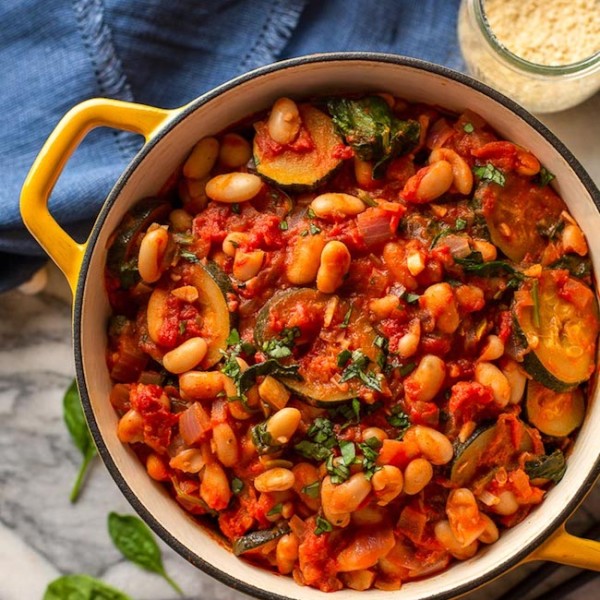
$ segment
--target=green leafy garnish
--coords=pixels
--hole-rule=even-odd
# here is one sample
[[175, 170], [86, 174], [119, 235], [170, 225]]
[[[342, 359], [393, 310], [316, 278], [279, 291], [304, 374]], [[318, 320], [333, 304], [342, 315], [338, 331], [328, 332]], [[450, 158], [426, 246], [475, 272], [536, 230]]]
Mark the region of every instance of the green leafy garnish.
[[285, 220], [284, 220], [279, 223], [279, 229], [283, 231], [287, 231], [289, 228], [288, 222]]
[[283, 503], [279, 503], [274, 506], [267, 512], [267, 516], [274, 516], [280, 514], [281, 514], [283, 507]]
[[505, 175], [491, 163], [488, 163], [484, 166], [477, 166], [473, 167], [473, 173], [483, 181], [487, 181], [495, 183], [501, 186], [505, 186]]
[[366, 206], [371, 207], [378, 207], [378, 204], [368, 192], [358, 189], [360, 190], [357, 190], [356, 194], [359, 198]]
[[234, 214], [238, 214], [239, 215], [241, 211], [239, 203], [233, 203], [235, 204], [231, 204], [231, 210]]
[[539, 172], [533, 180], [541, 187], [548, 185], [551, 181], [555, 179], [555, 175], [543, 166], [542, 166]]
[[592, 265], [590, 259], [573, 255], [565, 255], [550, 265], [550, 268], [555, 269], [565, 269], [569, 271], [572, 276], [579, 278], [586, 278], [590, 276], [592, 271]]
[[234, 494], [239, 494], [242, 490], [244, 486], [244, 484], [242, 480], [236, 477], [234, 477], [231, 482], [231, 489]]
[[407, 363], [403, 365], [399, 365], [399, 374], [404, 377], [410, 374], [417, 367], [416, 363], [412, 362], [411, 363]]
[[503, 271], [520, 280], [526, 278], [521, 272], [504, 260], [497, 260], [484, 262], [482, 253], [475, 251], [463, 258], [454, 257], [454, 262], [460, 265], [465, 272], [475, 273], [483, 277], [489, 277], [494, 276]]
[[547, 226], [541, 223], [537, 224], [536, 228], [538, 232], [541, 236], [551, 240], [557, 239], [559, 233], [564, 229], [565, 223], [561, 218], [557, 221]]
[[302, 493], [312, 498], [318, 498], [320, 489], [320, 481], [316, 479], [316, 481], [303, 487], [301, 490]]
[[144, 569], [155, 573], [163, 577], [179, 594], [183, 594], [181, 589], [167, 574], [164, 567], [160, 550], [149, 528], [139, 518], [129, 515], [121, 515], [111, 512], [108, 517], [108, 530], [115, 547], [129, 560]]
[[272, 453], [278, 451], [281, 447], [279, 443], [274, 443], [271, 435], [267, 430], [267, 420], [252, 427], [251, 432], [251, 439], [259, 455]]
[[58, 578], [48, 584], [42, 600], [132, 600], [131, 597], [99, 580], [86, 575], [67, 575]]
[[294, 450], [306, 458], [320, 462], [325, 460], [330, 456], [332, 448], [336, 445], [336, 438], [333, 429], [333, 425], [330, 420], [322, 417], [317, 417], [310, 426], [307, 432], [308, 440], [303, 440], [294, 446]]
[[343, 383], [352, 379], [358, 379], [368, 387], [373, 390], [381, 392], [382, 390], [380, 379], [376, 374], [367, 369], [371, 361], [361, 350], [356, 350], [351, 353], [345, 349], [338, 356], [338, 366], [345, 367], [339, 382]]
[[399, 436], [402, 436], [404, 433], [411, 425], [409, 417], [399, 406], [394, 406], [391, 410], [391, 414], [387, 416], [387, 420], [392, 426], [399, 430]]
[[63, 400], [63, 416], [64, 420], [73, 442], [82, 454], [83, 458], [76, 480], [71, 492], [70, 499], [73, 503], [77, 501], [88, 468], [92, 460], [96, 454], [96, 448], [88, 428], [82, 408], [80, 398], [75, 381], [73, 381], [65, 393]]
[[306, 458], [317, 462], [321, 462], [327, 459], [331, 455], [331, 450], [321, 444], [319, 444], [307, 440], [303, 440], [294, 446], [294, 450], [299, 454]]
[[340, 417], [346, 420], [340, 427], [341, 431], [354, 424], [358, 424], [360, 421], [361, 404], [358, 398], [351, 399], [351, 401], [329, 409], [329, 412], [332, 418], [340, 416]]
[[294, 344], [296, 338], [300, 337], [301, 333], [299, 327], [293, 327], [291, 328], [284, 328], [281, 332], [278, 338], [272, 338], [266, 341], [262, 345], [262, 349], [264, 353], [273, 358], [284, 358], [291, 355]]
[[348, 327], [350, 320], [353, 308], [353, 305], [350, 305], [350, 306], [345, 314], [344, 318], [342, 322], [339, 327], [344, 329]]
[[467, 134], [473, 133], [474, 129], [474, 127], [472, 123], [468, 122], [464, 124], [463, 129]]
[[401, 298], [407, 302], [409, 304], [414, 304], [419, 301], [420, 296], [417, 294], [406, 291], [402, 293]]
[[342, 440], [339, 443], [342, 459], [345, 465], [348, 466], [352, 465], [355, 459], [356, 455], [355, 445], [352, 441]]
[[350, 474], [349, 466], [343, 460], [336, 460], [333, 454], [330, 454], [327, 459], [326, 464], [326, 470], [330, 477], [331, 483], [336, 485], [345, 481], [349, 478]]
[[316, 527], [314, 531], [315, 535], [320, 535], [324, 533], [332, 532], [333, 528], [330, 522], [321, 516], [316, 516]]
[[376, 463], [382, 443], [377, 437], [371, 437], [366, 440], [358, 444], [359, 447], [363, 455], [362, 467], [366, 478], [370, 480], [374, 473], [381, 468]]
[[309, 231], [311, 235], [315, 235], [319, 234], [322, 230], [313, 223], [310, 223], [309, 227]]
[[410, 152], [418, 143], [420, 132], [420, 126], [418, 122], [413, 120], [403, 121], [395, 117], [385, 100], [378, 96], [367, 96], [360, 99], [335, 98], [330, 99], [327, 105], [335, 126], [339, 133], [344, 136], [345, 140], [362, 160], [374, 162], [373, 177], [378, 178], [382, 177], [388, 162], [394, 158]]
[[316, 218], [316, 215], [314, 211], [310, 206], [307, 210], [307, 215], [309, 219], [313, 219]]
[[547, 479], [557, 483], [563, 478], [567, 467], [564, 455], [561, 450], [555, 450], [552, 454], [540, 456], [533, 460], [525, 462], [525, 470], [530, 479]]

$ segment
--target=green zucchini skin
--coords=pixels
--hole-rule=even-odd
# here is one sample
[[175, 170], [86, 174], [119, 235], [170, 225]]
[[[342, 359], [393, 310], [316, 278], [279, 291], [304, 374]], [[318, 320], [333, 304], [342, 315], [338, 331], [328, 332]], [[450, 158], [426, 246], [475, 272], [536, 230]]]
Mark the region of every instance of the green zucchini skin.
[[[454, 483], [460, 486], [465, 486], [477, 475], [479, 459], [497, 435], [497, 423], [489, 422], [479, 426], [464, 443], [457, 442], [454, 446], [454, 458], [451, 464], [450, 471], [450, 480]], [[520, 448], [514, 448], [514, 453], [518, 453], [533, 450], [533, 443], [531, 437], [527, 432], [527, 427]]]
[[527, 384], [526, 408], [527, 420], [543, 434], [554, 437], [566, 437], [582, 425], [585, 414], [585, 402], [580, 388], [561, 392], [557, 392], [533, 380]]
[[[298, 302], [305, 302], [313, 306], [317, 306], [324, 312], [327, 304], [331, 297], [311, 288], [290, 288], [276, 294], [266, 303], [258, 314], [254, 334], [256, 343], [259, 348], [267, 341], [277, 336], [268, 328], [272, 313], [288, 314], [288, 308]], [[292, 391], [306, 401], [316, 406], [325, 408], [344, 403], [358, 395], [361, 386], [359, 382], [349, 381], [347, 389], [343, 390], [333, 382], [317, 382], [307, 373], [303, 373], [301, 367], [300, 372], [302, 379], [280, 378], [282, 382]], [[347, 331], [352, 332], [356, 331], [360, 333], [361, 342], [359, 348], [371, 361], [368, 369], [378, 372], [378, 360], [382, 351], [375, 346], [376, 332], [366, 318], [353, 312], [347, 325]], [[285, 358], [282, 363], [286, 363]]]
[[[537, 381], [546, 387], [557, 392], [564, 392], [574, 389], [589, 379], [594, 370], [594, 362], [598, 330], [598, 312], [596, 300], [590, 288], [580, 281], [569, 276], [566, 271], [547, 269], [536, 279], [524, 281], [515, 297], [511, 308], [513, 319], [513, 338], [515, 346], [521, 354], [525, 370]], [[527, 299], [527, 291], [538, 301], [532, 305]], [[537, 289], [537, 294], [532, 293]]]
[[232, 548], [234, 555], [238, 556], [255, 549], [265, 544], [281, 537], [290, 531], [289, 527], [285, 521], [270, 530], [261, 530], [249, 533], [238, 538], [234, 542]]
[[291, 149], [285, 149], [279, 154], [273, 157], [266, 156], [263, 150], [263, 141], [268, 142], [270, 138], [266, 121], [262, 121], [255, 124], [256, 134], [254, 138], [253, 153], [257, 173], [267, 181], [293, 192], [308, 191], [315, 188], [328, 179], [339, 168], [343, 161], [335, 156], [335, 149], [344, 143], [337, 134], [331, 118], [320, 110], [309, 105], [300, 105], [299, 110], [303, 124], [307, 130], [314, 145], [313, 149], [307, 152], [296, 152]]
[[137, 251], [139, 247], [139, 236], [154, 222], [160, 222], [164, 220], [172, 209], [169, 203], [162, 199], [150, 197], [132, 207], [122, 220], [115, 233], [107, 253], [107, 266], [109, 271], [119, 279], [123, 289], [129, 289], [141, 280], [137, 268]]

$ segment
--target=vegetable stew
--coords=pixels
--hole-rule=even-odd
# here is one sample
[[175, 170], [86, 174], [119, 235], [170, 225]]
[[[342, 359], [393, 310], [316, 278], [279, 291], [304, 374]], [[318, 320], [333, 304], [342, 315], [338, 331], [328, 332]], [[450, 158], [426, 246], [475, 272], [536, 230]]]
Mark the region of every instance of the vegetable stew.
[[107, 364], [114, 384], [110, 399], [119, 416], [118, 437], [135, 448], [150, 477], [166, 486], [183, 509], [215, 527], [239, 557], [324, 591], [399, 588], [404, 582], [431, 575], [495, 542], [505, 529], [517, 525], [563, 476], [575, 435], [582, 423], [596, 354], [598, 311], [585, 236], [550, 183], [553, 177], [528, 150], [500, 138], [481, 117], [468, 109], [458, 115], [384, 94], [328, 97], [299, 103], [287, 98], [229, 131], [200, 140], [158, 197], [139, 200], [114, 233], [107, 258], [106, 283], [113, 312], [108, 328]]

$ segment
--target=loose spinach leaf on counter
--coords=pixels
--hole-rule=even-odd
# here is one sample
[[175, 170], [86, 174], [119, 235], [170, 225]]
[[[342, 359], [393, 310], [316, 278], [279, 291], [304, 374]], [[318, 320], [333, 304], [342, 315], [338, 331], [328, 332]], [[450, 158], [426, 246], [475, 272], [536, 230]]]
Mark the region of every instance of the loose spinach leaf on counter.
[[65, 393], [63, 401], [63, 417], [68, 430], [74, 443], [80, 451], [83, 456], [83, 460], [70, 496], [70, 500], [74, 503], [78, 498], [87, 470], [92, 460], [96, 454], [96, 449], [87, 425], [83, 412], [80, 398], [75, 381], [73, 381]]
[[108, 517], [108, 531], [115, 546], [127, 559], [144, 569], [155, 573], [163, 577], [179, 594], [183, 595], [181, 588], [167, 575], [163, 563], [160, 549], [148, 527], [137, 517], [130, 515], [121, 515], [111, 512]]
[[42, 600], [132, 600], [129, 596], [118, 590], [109, 586], [101, 581], [86, 575], [65, 575], [53, 581], [48, 585]]
[[385, 100], [379, 96], [368, 96], [361, 99], [333, 98], [328, 101], [327, 105], [335, 126], [338, 131], [361, 159], [373, 162], [373, 177], [378, 178], [383, 177], [385, 168], [390, 160], [409, 152], [417, 145], [420, 133], [420, 124], [416, 121], [410, 120], [404, 121], [395, 117]]

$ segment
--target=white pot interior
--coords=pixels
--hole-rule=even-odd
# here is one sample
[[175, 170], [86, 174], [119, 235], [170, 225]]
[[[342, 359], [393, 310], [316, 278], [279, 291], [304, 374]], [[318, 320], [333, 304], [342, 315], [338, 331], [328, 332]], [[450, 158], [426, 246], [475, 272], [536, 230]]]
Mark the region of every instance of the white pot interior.
[[[595, 276], [599, 276], [600, 252], [600, 218], [589, 193], [566, 161], [543, 136], [510, 110], [484, 94], [461, 83], [412, 66], [361, 60], [301, 64], [244, 81], [197, 108], [154, 145], [125, 183], [105, 219], [87, 269], [83, 294], [78, 300], [81, 305], [81, 334], [75, 345], [80, 344], [85, 383], [96, 423], [110, 458], [139, 502], [185, 549], [184, 555], [195, 555], [223, 572], [260, 591], [301, 600], [326, 597], [324, 593], [296, 585], [291, 578], [278, 576], [251, 566], [236, 558], [203, 530], [172, 500], [162, 486], [153, 482], [132, 451], [118, 440], [116, 434], [117, 418], [108, 400], [111, 384], [105, 363], [106, 327], [109, 309], [102, 276], [108, 238], [127, 210], [139, 199], [156, 193], [199, 138], [216, 133], [245, 116], [265, 108], [282, 95], [300, 98], [318, 94], [347, 91], [386, 91], [401, 97], [439, 105], [457, 112], [469, 108], [480, 114], [504, 137], [530, 149], [556, 177], [556, 187], [586, 234], [595, 263]], [[524, 522], [502, 535], [501, 539], [468, 561], [455, 564], [452, 568], [432, 578], [407, 584], [398, 592], [365, 592], [343, 591], [345, 598], [385, 595], [410, 600], [451, 595], [452, 590], [468, 585], [472, 587], [486, 575], [498, 570], [516, 553], [531, 545], [551, 523], [555, 525], [564, 509], [577, 494], [583, 480], [589, 475], [600, 453], [600, 407], [596, 390], [562, 482], [548, 494], [542, 506], [532, 512]]]

